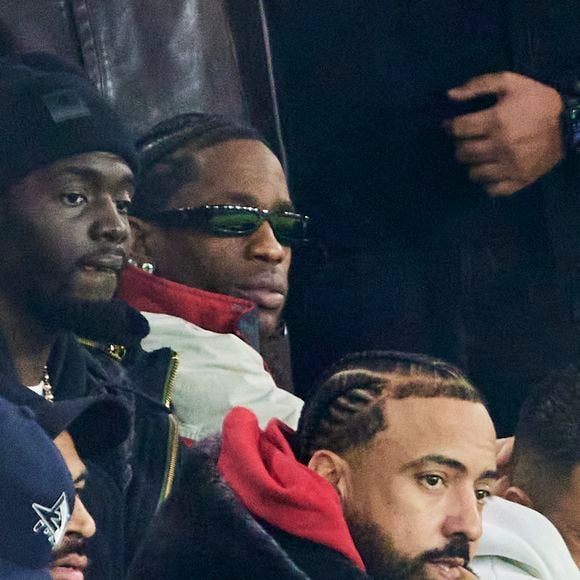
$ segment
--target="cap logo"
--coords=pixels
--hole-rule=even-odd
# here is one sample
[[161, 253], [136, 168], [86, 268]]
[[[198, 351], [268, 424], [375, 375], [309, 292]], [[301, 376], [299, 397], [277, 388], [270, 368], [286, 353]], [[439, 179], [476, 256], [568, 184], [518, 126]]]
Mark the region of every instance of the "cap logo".
[[32, 508], [40, 518], [34, 526], [32, 530], [36, 533], [42, 533], [47, 536], [50, 544], [54, 548], [59, 544], [64, 536], [67, 524], [70, 518], [71, 512], [64, 491], [53, 506], [49, 508], [37, 503], [32, 503]]
[[55, 123], [60, 123], [62, 122], [90, 116], [91, 112], [86, 103], [79, 93], [72, 89], [64, 89], [43, 95], [42, 99], [52, 118]]

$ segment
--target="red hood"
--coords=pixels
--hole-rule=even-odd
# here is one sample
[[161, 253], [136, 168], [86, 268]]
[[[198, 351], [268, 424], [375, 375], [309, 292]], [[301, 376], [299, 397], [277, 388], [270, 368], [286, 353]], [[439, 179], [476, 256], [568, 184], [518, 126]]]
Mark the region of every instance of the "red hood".
[[342, 553], [361, 569], [365, 569], [361, 557], [356, 549], [344, 518], [339, 496], [331, 484], [312, 470], [297, 461], [287, 438], [295, 432], [276, 418], [270, 421], [265, 431], [260, 430], [256, 416], [248, 409], [236, 407], [224, 419], [220, 456], [218, 460], [218, 470], [223, 478], [249, 511], [255, 516], [288, 533], [328, 547]]
[[175, 316], [208, 330], [220, 333], [233, 333], [245, 339], [239, 329], [240, 319], [246, 314], [254, 310], [255, 306], [252, 302], [242, 299], [189, 287], [145, 272], [135, 266], [126, 266], [115, 296], [125, 301], [134, 308], [140, 311]]

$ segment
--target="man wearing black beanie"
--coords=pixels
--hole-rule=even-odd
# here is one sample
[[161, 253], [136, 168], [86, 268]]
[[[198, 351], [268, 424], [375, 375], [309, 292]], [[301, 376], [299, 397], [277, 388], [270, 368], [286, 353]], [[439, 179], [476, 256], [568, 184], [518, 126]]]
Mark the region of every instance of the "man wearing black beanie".
[[[127, 213], [132, 197], [138, 166], [131, 137], [115, 113], [85, 77], [72, 66], [50, 55], [37, 53], [0, 59], [0, 255], [0, 396], [25, 404], [27, 399], [43, 397], [49, 401], [109, 393], [125, 401], [133, 415], [134, 431], [124, 446], [89, 468], [85, 499], [100, 530], [89, 548], [94, 563], [86, 578], [119, 580], [124, 576], [126, 514], [128, 496], [133, 506], [128, 510], [146, 521], [151, 510], [171, 487], [169, 461], [175, 461], [169, 409], [159, 403], [150, 414], [147, 398], [133, 388], [115, 358], [91, 354], [80, 343], [73, 330], [83, 327], [83, 336], [118, 343], [138, 342], [147, 331], [147, 325], [140, 315], [111, 299], [125, 261], [130, 231]], [[134, 447], [142, 442], [149, 452], [147, 469]], [[141, 496], [132, 491], [133, 481], [146, 479], [150, 486], [139, 488]]]

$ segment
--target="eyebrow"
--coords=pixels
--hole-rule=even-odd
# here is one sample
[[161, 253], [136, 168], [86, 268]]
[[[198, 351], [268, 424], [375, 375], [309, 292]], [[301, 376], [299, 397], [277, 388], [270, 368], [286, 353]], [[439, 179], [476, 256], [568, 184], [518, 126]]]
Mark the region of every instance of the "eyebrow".
[[[432, 454], [434, 455], [427, 455], [403, 465], [401, 471], [423, 467], [432, 464], [442, 465], [453, 469], [462, 473], [467, 473], [467, 467], [459, 461], [443, 455]], [[477, 480], [478, 481], [485, 479], [498, 479], [499, 475], [496, 470], [485, 470], [478, 475]]]
[[87, 474], [88, 476], [86, 468], [73, 480], [73, 484], [76, 485], [81, 483], [86, 482], [87, 476]]
[[[236, 205], [242, 205], [260, 208], [261, 205], [257, 197], [251, 194], [233, 191], [226, 191], [221, 194], [228, 203]], [[274, 209], [271, 211], [285, 211], [294, 212], [295, 210], [294, 205], [289, 201], [279, 201], [274, 205]]]
[[[68, 167], [61, 173], [71, 175], [85, 179], [95, 183], [97, 183], [102, 180], [102, 176], [101, 172], [95, 170], [87, 167]], [[126, 173], [120, 180], [120, 182], [123, 186], [135, 188], [135, 179], [133, 173]]]

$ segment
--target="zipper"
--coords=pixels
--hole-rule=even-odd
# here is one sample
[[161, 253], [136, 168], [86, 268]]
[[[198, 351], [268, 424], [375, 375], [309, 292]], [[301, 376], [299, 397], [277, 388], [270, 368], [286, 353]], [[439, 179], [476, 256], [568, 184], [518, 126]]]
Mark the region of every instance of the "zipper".
[[[159, 508], [162, 503], [167, 499], [172, 490], [175, 477], [177, 462], [179, 443], [179, 430], [177, 421], [171, 413], [168, 417], [169, 421], [169, 431], [167, 449], [167, 460], [162, 487], [157, 507]], [[162, 402], [167, 409], [171, 408], [175, 380], [179, 364], [179, 355], [173, 350], [164, 386]]]
[[78, 342], [84, 346], [87, 347], [102, 351], [103, 352], [118, 362], [121, 362], [125, 356], [126, 352], [126, 347], [121, 345], [111, 344], [104, 344], [85, 338], [81, 337], [77, 337]]

